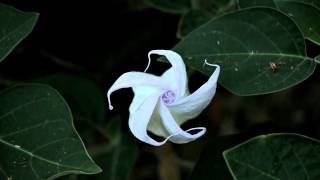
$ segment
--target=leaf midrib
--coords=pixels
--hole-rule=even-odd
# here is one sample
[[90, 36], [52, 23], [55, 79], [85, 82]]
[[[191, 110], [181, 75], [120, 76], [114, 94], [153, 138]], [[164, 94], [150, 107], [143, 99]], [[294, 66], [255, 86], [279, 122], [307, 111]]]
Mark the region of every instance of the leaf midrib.
[[191, 57], [196, 56], [200, 57], [205, 56], [269, 56], [282, 57], [295, 58], [300, 59], [304, 59], [312, 61], [314, 61], [314, 59], [307, 56], [303, 56], [291, 54], [275, 53], [265, 53], [247, 52], [249, 53], [244, 52], [242, 53], [221, 53], [199, 54], [187, 54], [183, 56], [187, 57]]
[[[0, 143], [1, 143], [10, 147], [14, 149], [22, 152], [33, 158], [35, 158], [41, 161], [43, 161], [49, 164], [51, 164], [60, 167], [77, 170], [81, 172], [86, 173], [86, 172], [82, 170], [77, 167], [75, 167], [58, 163], [47, 159], [43, 157], [42, 157], [20, 147], [21, 148], [17, 148], [15, 145], [8, 142], [3, 139], [6, 135], [2, 137], [0, 137]], [[49, 98], [47, 97], [40, 97], [42, 98], [34, 99], [31, 101], [22, 105], [16, 107], [12, 109], [8, 112], [1, 116], [0, 119], [6, 116], [11, 113], [12, 113], [18, 109], [23, 108], [24, 106], [32, 104], [43, 100], [47, 100]]]

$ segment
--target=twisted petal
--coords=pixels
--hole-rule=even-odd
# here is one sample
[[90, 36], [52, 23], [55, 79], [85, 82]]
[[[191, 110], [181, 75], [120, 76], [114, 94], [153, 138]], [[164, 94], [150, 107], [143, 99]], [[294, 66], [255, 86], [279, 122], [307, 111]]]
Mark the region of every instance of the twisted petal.
[[[169, 137], [172, 142], [181, 144], [183, 143], [187, 143], [196, 139], [200, 137], [206, 132], [206, 128], [202, 127], [192, 128], [188, 130], [185, 131], [181, 129], [179, 125], [175, 120], [169, 110], [166, 106], [162, 100], [160, 100], [160, 114], [162, 122], [164, 126], [168, 132], [171, 136], [172, 137]], [[187, 133], [190, 131], [193, 131], [194, 130], [201, 130], [194, 134]]]
[[130, 114], [129, 123], [129, 127], [134, 136], [140, 140], [151, 145], [158, 146], [162, 145], [171, 137], [169, 137], [164, 140], [160, 142], [156, 141], [150, 137], [147, 133], [147, 127], [149, 122], [158, 102], [159, 98], [159, 92], [148, 97], [135, 112], [136, 113]]
[[130, 105], [129, 110], [130, 113], [134, 113], [141, 105], [145, 100], [149, 98], [152, 94], [159, 93], [160, 91], [159, 89], [152, 87], [142, 86], [138, 86], [136, 87], [132, 87], [132, 89], [134, 93], [134, 97]]
[[154, 75], [140, 72], [127, 72], [129, 73], [125, 73], [118, 78], [115, 82], [110, 88], [107, 93], [107, 96], [109, 105], [109, 109], [112, 110], [113, 109], [113, 105], [112, 107], [110, 97], [113, 92], [122, 88], [126, 88], [138, 86], [149, 86], [160, 89], [169, 89], [169, 85], [161, 79], [161, 78]]
[[[161, 75], [161, 79], [162, 79], [166, 82], [170, 82], [170, 90], [175, 91], [173, 92], [177, 92], [178, 87], [178, 83], [177, 85], [174, 70], [172, 67], [170, 68]], [[183, 92], [181, 97], [183, 97], [189, 94], [190, 94], [188, 88], [188, 86], [180, 88], [180, 91]]]
[[[130, 105], [129, 110], [130, 114], [132, 114], [136, 112], [144, 102], [145, 101], [152, 95], [156, 93], [160, 93], [161, 92], [160, 90], [153, 87], [150, 87], [140, 86], [138, 87], [133, 87], [134, 97]], [[159, 110], [158, 112], [159, 107], [157, 106], [154, 110], [148, 125], [147, 130], [151, 131], [154, 134], [160, 136], [165, 137], [169, 136], [163, 127], [160, 120]]]
[[193, 118], [199, 115], [208, 105], [211, 101], [214, 95], [215, 95], [218, 77], [220, 72], [220, 66], [216, 65], [212, 65], [210, 66], [215, 66], [216, 68], [214, 72], [209, 79], [209, 80], [193, 93], [190, 95], [183, 98], [181, 98], [177, 100], [172, 104], [168, 105], [168, 106], [176, 118], [176, 121], [180, 124], [184, 123], [185, 121]]
[[[174, 80], [171, 78], [169, 82], [175, 82], [176, 82], [177, 86], [176, 84], [177, 89], [175, 90], [177, 97], [182, 97], [185, 93], [185, 92], [187, 85], [187, 77], [185, 65], [180, 55], [170, 50], [153, 50], [148, 53], [149, 62], [147, 68], [149, 67], [151, 59], [151, 55], [154, 54], [161, 55], [165, 56], [172, 66], [174, 78]], [[172, 76], [167, 76], [167, 78], [170, 78]]]

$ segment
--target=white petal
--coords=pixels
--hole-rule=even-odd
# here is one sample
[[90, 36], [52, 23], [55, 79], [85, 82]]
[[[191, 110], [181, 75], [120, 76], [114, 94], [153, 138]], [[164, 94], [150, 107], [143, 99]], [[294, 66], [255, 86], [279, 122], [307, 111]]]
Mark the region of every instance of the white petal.
[[161, 79], [160, 77], [150, 74], [139, 72], [128, 72], [121, 75], [110, 88], [107, 93], [108, 101], [109, 105], [109, 109], [112, 110], [114, 108], [112, 107], [110, 97], [111, 93], [122, 88], [127, 88], [137, 86], [149, 86], [160, 89], [164, 89], [166, 90], [170, 88], [168, 84]]
[[135, 86], [137, 87], [132, 87], [132, 89], [134, 93], [134, 97], [130, 105], [129, 110], [130, 113], [134, 113], [147, 98], [153, 94], [158, 93], [162, 91], [157, 88], [146, 86]]
[[[175, 82], [177, 83], [177, 87], [176, 94], [177, 97], [182, 97], [185, 93], [185, 92], [187, 85], [187, 77], [185, 65], [180, 55], [170, 50], [153, 50], [148, 53], [149, 62], [148, 65], [147, 69], [148, 68], [150, 64], [151, 58], [150, 56], [153, 54], [162, 55], [166, 57], [167, 59], [171, 64], [174, 71]], [[169, 83], [173, 83], [172, 81]]]
[[[173, 117], [169, 110], [166, 106], [162, 100], [160, 100], [160, 114], [162, 122], [164, 126], [168, 132], [172, 137], [170, 139], [172, 142], [181, 144], [183, 143], [187, 143], [196, 139], [200, 137], [206, 132], [206, 128], [202, 127], [193, 128], [186, 131], [182, 130]], [[201, 130], [194, 134], [187, 133], [190, 131], [193, 131], [191, 130]]]
[[209, 80], [193, 93], [190, 95], [180, 99], [178, 99], [173, 103], [169, 105], [168, 106], [170, 110], [174, 115], [178, 124], [181, 124], [188, 120], [193, 118], [199, 115], [208, 105], [211, 101], [215, 94], [216, 90], [217, 82], [220, 71], [220, 67], [217, 65], [211, 65], [216, 67], [215, 71], [214, 72], [209, 79]]
[[162, 123], [161, 120], [160, 114], [158, 110], [159, 110], [159, 107], [157, 107], [157, 110], [155, 110], [148, 125], [147, 130], [156, 135], [160, 137], [164, 137], [165, 138], [169, 136], [170, 134], [169, 135]]
[[[161, 75], [161, 79], [163, 79], [166, 83], [167, 81], [170, 87], [170, 91], [171, 90], [175, 92], [177, 92], [178, 88], [179, 85], [178, 85], [176, 80], [175, 73], [174, 69], [172, 67], [170, 68]], [[180, 88], [183, 93], [181, 97], [185, 96], [189, 94], [190, 94], [188, 88], [188, 86], [183, 87], [185, 88]], [[187, 83], [187, 80], [186, 81]]]
[[155, 146], [159, 146], [164, 144], [170, 137], [169, 137], [164, 140], [160, 142], [156, 141], [150, 137], [147, 133], [147, 127], [153, 113], [158, 102], [160, 93], [157, 93], [152, 95], [142, 103], [140, 107], [137, 109], [135, 113], [131, 114], [130, 113], [129, 123], [129, 127], [134, 136], [140, 140], [151, 145]]
[[[151, 87], [140, 86], [136, 87], [133, 87], [134, 97], [131, 104], [130, 105], [129, 110], [130, 114], [132, 114], [136, 112], [140, 107], [145, 100], [146, 100], [152, 95], [156, 93], [160, 93], [161, 91], [158, 89]], [[169, 136], [161, 123], [160, 119], [159, 110], [158, 112], [159, 107], [157, 106], [154, 111], [152, 115], [148, 125], [147, 130], [152, 132], [154, 134], [162, 137], [166, 137]]]

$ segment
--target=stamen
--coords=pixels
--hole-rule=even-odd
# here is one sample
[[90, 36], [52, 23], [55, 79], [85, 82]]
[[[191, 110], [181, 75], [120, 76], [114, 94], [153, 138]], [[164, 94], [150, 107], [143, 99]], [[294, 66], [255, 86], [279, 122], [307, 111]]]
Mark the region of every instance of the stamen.
[[164, 103], [166, 104], [170, 104], [174, 102], [175, 100], [175, 93], [173, 91], [169, 90], [167, 91], [163, 94], [162, 95], [161, 97]]

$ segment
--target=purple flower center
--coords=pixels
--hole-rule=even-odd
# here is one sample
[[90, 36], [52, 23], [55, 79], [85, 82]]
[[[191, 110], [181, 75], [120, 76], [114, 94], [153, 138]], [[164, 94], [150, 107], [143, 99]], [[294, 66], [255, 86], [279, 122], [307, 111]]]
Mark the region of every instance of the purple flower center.
[[161, 97], [164, 103], [166, 104], [170, 104], [174, 102], [175, 100], [175, 93], [173, 91], [169, 90], [167, 91], [164, 93], [163, 93]]

